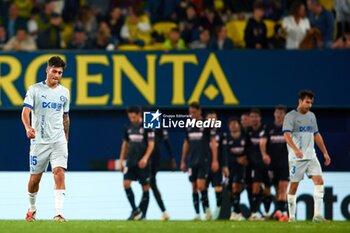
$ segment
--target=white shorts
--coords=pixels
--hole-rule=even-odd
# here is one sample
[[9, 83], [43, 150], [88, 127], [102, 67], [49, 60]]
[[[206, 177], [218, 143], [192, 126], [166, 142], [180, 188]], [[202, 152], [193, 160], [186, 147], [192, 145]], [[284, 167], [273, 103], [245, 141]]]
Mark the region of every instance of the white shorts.
[[303, 178], [305, 173], [310, 179], [313, 176], [322, 176], [322, 171], [321, 166], [316, 156], [313, 159], [309, 160], [303, 160], [289, 161], [289, 166], [290, 182], [300, 182]]
[[67, 170], [68, 150], [67, 143], [61, 142], [60, 143], [44, 144], [32, 144], [30, 147], [29, 162], [30, 170], [30, 174], [40, 174], [46, 171], [50, 162], [51, 168], [52, 170], [57, 167], [61, 167]]

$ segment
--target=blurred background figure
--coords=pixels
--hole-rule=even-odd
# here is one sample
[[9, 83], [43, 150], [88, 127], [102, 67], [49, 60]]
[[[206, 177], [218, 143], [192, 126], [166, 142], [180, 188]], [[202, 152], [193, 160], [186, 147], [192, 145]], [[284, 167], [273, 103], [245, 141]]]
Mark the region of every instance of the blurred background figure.
[[169, 38], [164, 42], [163, 46], [165, 50], [185, 50], [186, 48], [186, 46], [184, 40], [180, 37], [180, 33], [178, 28], [173, 28], [170, 33]]
[[265, 24], [263, 21], [264, 11], [264, 7], [262, 3], [260, 2], [255, 2], [254, 6], [253, 7], [253, 17], [250, 18], [245, 29], [244, 35], [244, 39], [246, 44], [246, 48], [257, 49], [266, 49], [267, 47], [267, 29]]
[[125, 41], [126, 43], [130, 44], [134, 44], [139, 46], [143, 46], [151, 43], [151, 26], [149, 17], [146, 15], [142, 7], [136, 4], [129, 8], [129, 15], [126, 17], [125, 22], [121, 30], [121, 36]]
[[87, 36], [83, 28], [79, 27], [76, 27], [74, 30], [73, 37], [69, 44], [68, 45], [67, 49], [81, 50], [84, 49], [91, 49], [92, 47], [91, 42]]
[[323, 45], [323, 48], [330, 48], [333, 42], [334, 28], [334, 18], [332, 12], [331, 12], [326, 9], [321, 5], [319, 0], [309, 0], [307, 1], [307, 5], [309, 12], [309, 16], [308, 16], [312, 28], [316, 28], [320, 31]]
[[212, 39], [209, 45], [209, 49], [218, 50], [229, 50], [234, 49], [234, 45], [232, 40], [231, 39], [227, 37], [227, 30], [225, 26], [221, 26], [217, 28], [217, 30], [216, 37]]
[[6, 44], [3, 49], [9, 51], [7, 50], [18, 51], [32, 51], [37, 49], [37, 47], [35, 41], [27, 34], [27, 30], [24, 28], [19, 28], [17, 31], [15, 36], [11, 38], [10, 39]]
[[304, 39], [307, 33], [307, 32], [310, 28], [310, 24], [309, 20], [304, 16], [306, 16], [305, 11], [305, 6], [303, 2], [299, 1], [294, 1], [291, 6], [290, 11], [290, 15], [284, 18], [282, 27], [286, 32], [287, 33], [286, 40], [286, 49], [298, 49], [300, 45], [300, 44]]
[[200, 33], [200, 35], [199, 40], [193, 41], [189, 46], [190, 49], [208, 49], [210, 40], [211, 38], [210, 33], [208, 29], [203, 29]]

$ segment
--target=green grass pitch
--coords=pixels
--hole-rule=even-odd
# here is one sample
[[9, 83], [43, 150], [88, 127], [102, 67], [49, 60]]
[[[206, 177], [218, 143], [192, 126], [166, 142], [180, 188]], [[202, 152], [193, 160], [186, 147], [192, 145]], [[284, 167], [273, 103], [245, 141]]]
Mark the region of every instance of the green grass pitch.
[[126, 232], [145, 233], [204, 233], [208, 232], [213, 233], [253, 233], [257, 232], [261, 233], [282, 233], [295, 232], [300, 233], [304, 232], [311, 233], [350, 233], [350, 222], [334, 222], [326, 223], [298, 222], [293, 223], [263, 222], [247, 222], [218, 221], [204, 222], [182, 221], [170, 221], [166, 222], [156, 221], [81, 221], [71, 220], [63, 223], [50, 221], [44, 221], [29, 222], [17, 220], [10, 221], [4, 220], [0, 222], [0, 232], [3, 233], [81, 233], [122, 233]]

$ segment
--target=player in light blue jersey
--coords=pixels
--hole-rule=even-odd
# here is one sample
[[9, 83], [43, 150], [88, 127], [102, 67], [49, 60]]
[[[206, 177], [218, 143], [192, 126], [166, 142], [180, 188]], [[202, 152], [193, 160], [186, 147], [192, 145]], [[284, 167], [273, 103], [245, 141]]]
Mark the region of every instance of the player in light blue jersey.
[[66, 64], [59, 56], [49, 58], [46, 70], [46, 80], [35, 84], [29, 87], [24, 100], [24, 105], [22, 113], [22, 119], [26, 132], [27, 137], [31, 140], [29, 159], [30, 163], [30, 179], [28, 184], [29, 208], [26, 217], [27, 222], [36, 220], [36, 199], [42, 175], [46, 170], [50, 162], [51, 168], [54, 176], [55, 186], [55, 212], [54, 221], [65, 221], [62, 212], [65, 194], [65, 169], [67, 169], [68, 150], [67, 145], [68, 141], [69, 123], [69, 107], [70, 97], [68, 89], [59, 84]]
[[285, 117], [283, 125], [283, 131], [287, 143], [288, 151], [290, 175], [290, 185], [288, 195], [289, 221], [295, 221], [296, 201], [296, 194], [299, 183], [303, 178], [305, 173], [311, 178], [315, 186], [314, 193], [314, 214], [313, 221], [316, 222], [328, 221], [321, 216], [323, 202], [324, 190], [321, 166], [317, 158], [314, 146], [314, 142], [315, 142], [323, 154], [325, 161], [325, 165], [327, 166], [332, 162], [326, 148], [322, 137], [318, 130], [315, 114], [309, 111], [312, 106], [315, 96], [313, 92], [308, 90], [303, 90], [299, 92], [298, 99], [298, 108], [289, 112]]

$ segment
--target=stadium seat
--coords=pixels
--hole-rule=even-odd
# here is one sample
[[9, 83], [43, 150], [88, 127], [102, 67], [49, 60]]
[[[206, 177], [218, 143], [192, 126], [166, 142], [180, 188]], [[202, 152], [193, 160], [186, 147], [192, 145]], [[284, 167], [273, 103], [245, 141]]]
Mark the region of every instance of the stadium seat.
[[247, 22], [246, 20], [232, 20], [226, 24], [226, 26], [228, 33], [228, 37], [234, 41], [235, 47], [245, 48], [244, 36], [244, 32]]
[[225, 4], [223, 0], [214, 0], [214, 7], [216, 11], [220, 11], [223, 10]]
[[320, 0], [321, 5], [322, 5], [327, 9], [331, 11], [334, 9], [334, 1], [336, 0]]
[[172, 22], [158, 22], [153, 25], [153, 31], [155, 31], [159, 34], [163, 34], [164, 36], [164, 37], [168, 38], [169, 35], [172, 28], [175, 28], [179, 26], [176, 23]]
[[276, 24], [273, 20], [266, 19], [265, 21], [264, 19], [264, 22], [267, 28], [267, 38], [270, 38], [274, 36], [274, 28]]
[[141, 47], [137, 45], [127, 44], [123, 45], [119, 45], [117, 48], [117, 50], [126, 51], [137, 51], [141, 50]]
[[161, 43], [154, 43], [156, 44], [148, 45], [144, 46], [143, 49], [143, 50], [150, 51], [163, 50], [163, 44]]

